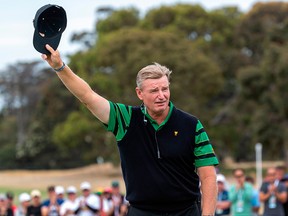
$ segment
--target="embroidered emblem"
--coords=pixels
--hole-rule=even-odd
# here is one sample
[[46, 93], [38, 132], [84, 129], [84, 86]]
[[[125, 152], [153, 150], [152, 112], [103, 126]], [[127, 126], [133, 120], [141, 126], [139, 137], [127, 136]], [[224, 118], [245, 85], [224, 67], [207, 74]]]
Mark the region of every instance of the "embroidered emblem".
[[174, 131], [174, 136], [177, 136], [178, 135], [178, 131]]

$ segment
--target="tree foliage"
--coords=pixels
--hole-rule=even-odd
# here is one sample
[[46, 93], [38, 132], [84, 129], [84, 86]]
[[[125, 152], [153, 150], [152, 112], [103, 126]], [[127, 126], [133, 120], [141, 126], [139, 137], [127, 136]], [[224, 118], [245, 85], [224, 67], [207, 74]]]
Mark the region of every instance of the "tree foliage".
[[[287, 159], [288, 92], [287, 82], [288, 78], [287, 31], [287, 16], [288, 4], [281, 2], [272, 3], [257, 3], [248, 13], [242, 13], [235, 7], [227, 7], [209, 11], [198, 5], [184, 4], [154, 8], [141, 17], [138, 10], [134, 8], [115, 10], [109, 9], [104, 16], [99, 16], [95, 23], [95, 32], [84, 32], [73, 36], [72, 41], [84, 45], [82, 50], [69, 57], [69, 66], [97, 92], [112, 101], [133, 105], [140, 103], [135, 93], [135, 74], [143, 67], [154, 62], [165, 65], [173, 71], [171, 83], [171, 99], [176, 106], [199, 117], [203, 123], [214, 145], [216, 152], [220, 159], [229, 155], [238, 160], [254, 160], [254, 143], [261, 142], [264, 146], [264, 159]], [[0, 156], [1, 168], [67, 168], [93, 163], [102, 158], [117, 164], [119, 160], [116, 142], [112, 134], [105, 130], [106, 126], [101, 123], [78, 101], [71, 94], [51, 71], [38, 62], [19, 63], [6, 69], [0, 73], [0, 92], [4, 102], [0, 114]]]

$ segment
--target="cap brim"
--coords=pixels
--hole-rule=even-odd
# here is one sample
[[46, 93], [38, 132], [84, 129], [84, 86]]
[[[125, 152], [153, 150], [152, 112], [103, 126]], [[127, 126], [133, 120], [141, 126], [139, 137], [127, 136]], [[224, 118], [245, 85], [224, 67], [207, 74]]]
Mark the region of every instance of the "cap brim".
[[39, 52], [43, 54], [50, 54], [50, 52], [45, 48], [46, 44], [49, 44], [55, 51], [58, 47], [61, 39], [62, 34], [59, 34], [55, 36], [50, 38], [44, 37], [41, 36], [37, 30], [38, 29], [35, 29], [33, 39], [33, 45], [35, 49]]

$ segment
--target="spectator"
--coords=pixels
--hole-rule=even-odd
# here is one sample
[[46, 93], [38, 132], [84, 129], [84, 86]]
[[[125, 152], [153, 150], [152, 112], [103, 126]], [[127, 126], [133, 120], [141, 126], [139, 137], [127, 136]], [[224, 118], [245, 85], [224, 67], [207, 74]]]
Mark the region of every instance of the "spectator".
[[101, 196], [101, 209], [100, 216], [114, 216], [114, 205], [112, 199], [112, 190], [109, 186], [108, 188], [105, 188]]
[[7, 192], [6, 195], [7, 199], [7, 203], [8, 207], [12, 209], [14, 216], [16, 213], [17, 206], [14, 204], [14, 194], [11, 192]]
[[251, 202], [252, 206], [252, 210], [253, 214], [252, 215], [254, 216], [258, 216], [258, 213], [260, 208], [260, 204], [259, 193], [258, 189], [256, 189], [254, 185], [255, 183], [254, 178], [251, 176], [246, 176], [245, 181], [252, 184], [254, 186], [253, 191], [252, 204]]
[[63, 202], [63, 200], [59, 199], [57, 199], [57, 195], [55, 191], [55, 187], [53, 186], [49, 186], [47, 192], [48, 190], [48, 199], [43, 202], [42, 205], [41, 210], [42, 216], [59, 216], [60, 207]]
[[217, 199], [215, 216], [226, 216], [230, 214], [230, 207], [229, 194], [226, 187], [226, 180], [225, 176], [221, 174], [217, 174], [217, 178], [218, 194]]
[[76, 187], [72, 186], [68, 186], [66, 191], [67, 193], [67, 197], [68, 197], [63, 203], [60, 208], [60, 216], [74, 216], [76, 215], [76, 211], [79, 207], [79, 202], [77, 200], [77, 191]]
[[242, 168], [237, 168], [233, 170], [233, 175], [236, 181], [237, 182], [233, 185], [232, 185], [229, 191], [229, 199], [231, 203], [231, 206], [232, 216], [251, 216], [252, 214], [252, 203], [253, 191], [253, 187], [250, 183], [246, 182], [245, 181], [245, 172]]
[[267, 170], [266, 177], [266, 181], [261, 185], [260, 192], [260, 201], [265, 203], [264, 204], [264, 209], [263, 216], [277, 215], [278, 216], [285, 216], [285, 214], [284, 209], [282, 204], [286, 201], [287, 197], [287, 193], [285, 185], [281, 182], [278, 181], [276, 177], [276, 169], [274, 168], [268, 168]]
[[11, 207], [8, 206], [8, 203], [7, 198], [5, 194], [0, 194], [0, 215], [3, 216], [14, 216], [13, 209], [12, 211]]
[[287, 201], [284, 203], [283, 208], [284, 206], [285, 216], [288, 216], [288, 174], [285, 174], [283, 179], [282, 180], [282, 181], [286, 187], [287, 197]]
[[79, 203], [79, 207], [76, 211], [76, 214], [79, 216], [93, 216], [100, 211], [100, 198], [96, 195], [91, 193], [91, 184], [88, 182], [82, 182], [80, 186], [80, 188], [82, 192], [82, 196], [80, 196], [77, 200]]
[[25, 216], [27, 215], [27, 211], [29, 204], [30, 206], [30, 201], [31, 199], [29, 194], [27, 193], [21, 193], [19, 196], [19, 200], [20, 204], [17, 208], [15, 216]]
[[120, 186], [118, 181], [113, 181], [111, 184], [111, 192], [112, 196], [111, 197], [113, 202], [114, 208], [114, 216], [119, 216], [119, 215], [121, 212], [121, 206], [123, 205], [127, 205], [127, 201], [126, 203], [125, 200], [124, 196], [120, 191]]
[[[286, 188], [286, 192], [288, 193], [288, 178], [287, 178], [288, 176], [285, 175], [286, 171], [286, 166], [284, 166], [278, 165], [280, 166], [276, 166], [276, 176], [277, 180], [283, 183], [284, 183], [284, 184]], [[288, 197], [286, 201], [286, 202], [283, 203], [284, 213], [285, 211], [285, 216], [288, 216]]]
[[40, 191], [35, 189], [36, 190], [32, 190], [30, 194], [32, 201], [30, 205], [28, 207], [27, 212], [27, 216], [41, 216], [41, 193]]
[[64, 198], [65, 190], [63, 186], [57, 186], [56, 185], [55, 190], [57, 197], [57, 199], [62, 200], [62, 202], [64, 202]]

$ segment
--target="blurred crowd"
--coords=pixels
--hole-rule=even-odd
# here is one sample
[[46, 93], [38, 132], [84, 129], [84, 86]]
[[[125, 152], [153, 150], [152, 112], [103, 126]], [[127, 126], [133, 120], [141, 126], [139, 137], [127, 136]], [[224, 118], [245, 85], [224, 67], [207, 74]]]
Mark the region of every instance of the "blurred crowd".
[[[100, 189], [94, 192], [89, 182], [82, 182], [78, 191], [76, 187], [72, 185], [65, 188], [61, 186], [48, 186], [47, 191], [48, 199], [43, 199], [39, 190], [33, 190], [29, 193], [21, 193], [18, 198], [20, 204], [14, 205], [14, 197], [12, 193], [0, 194], [0, 216], [123, 216], [127, 214], [128, 203], [124, 195], [120, 192], [119, 181], [112, 181], [111, 187]], [[215, 216], [288, 216], [288, 201], [287, 197], [288, 185], [288, 174], [286, 174], [286, 167], [280, 166], [267, 168], [262, 184], [257, 187], [252, 176], [246, 175], [245, 170], [241, 168], [237, 168], [232, 171], [233, 180], [228, 181], [224, 175], [218, 172], [217, 176], [218, 194]]]
[[288, 174], [286, 174], [286, 166], [277, 166], [268, 168], [265, 174], [263, 181], [259, 186], [255, 185], [254, 178], [245, 174], [245, 170], [241, 168], [234, 169], [232, 173], [234, 179], [228, 182], [223, 174], [219, 173], [217, 174], [218, 196], [217, 205], [215, 215], [218, 216], [264, 216], [288, 216], [288, 202], [287, 198], [288, 182]]
[[90, 182], [85, 181], [80, 184], [79, 193], [76, 187], [72, 185], [65, 188], [61, 186], [48, 186], [47, 191], [48, 199], [43, 199], [40, 191], [36, 189], [31, 191], [30, 193], [21, 193], [19, 196], [19, 204], [15, 205], [14, 202], [14, 197], [12, 193], [0, 194], [0, 216], [121, 216], [126, 215], [128, 202], [125, 200], [125, 196], [121, 194], [118, 181], [114, 181], [111, 183], [111, 187], [97, 190], [97, 192], [93, 192]]

